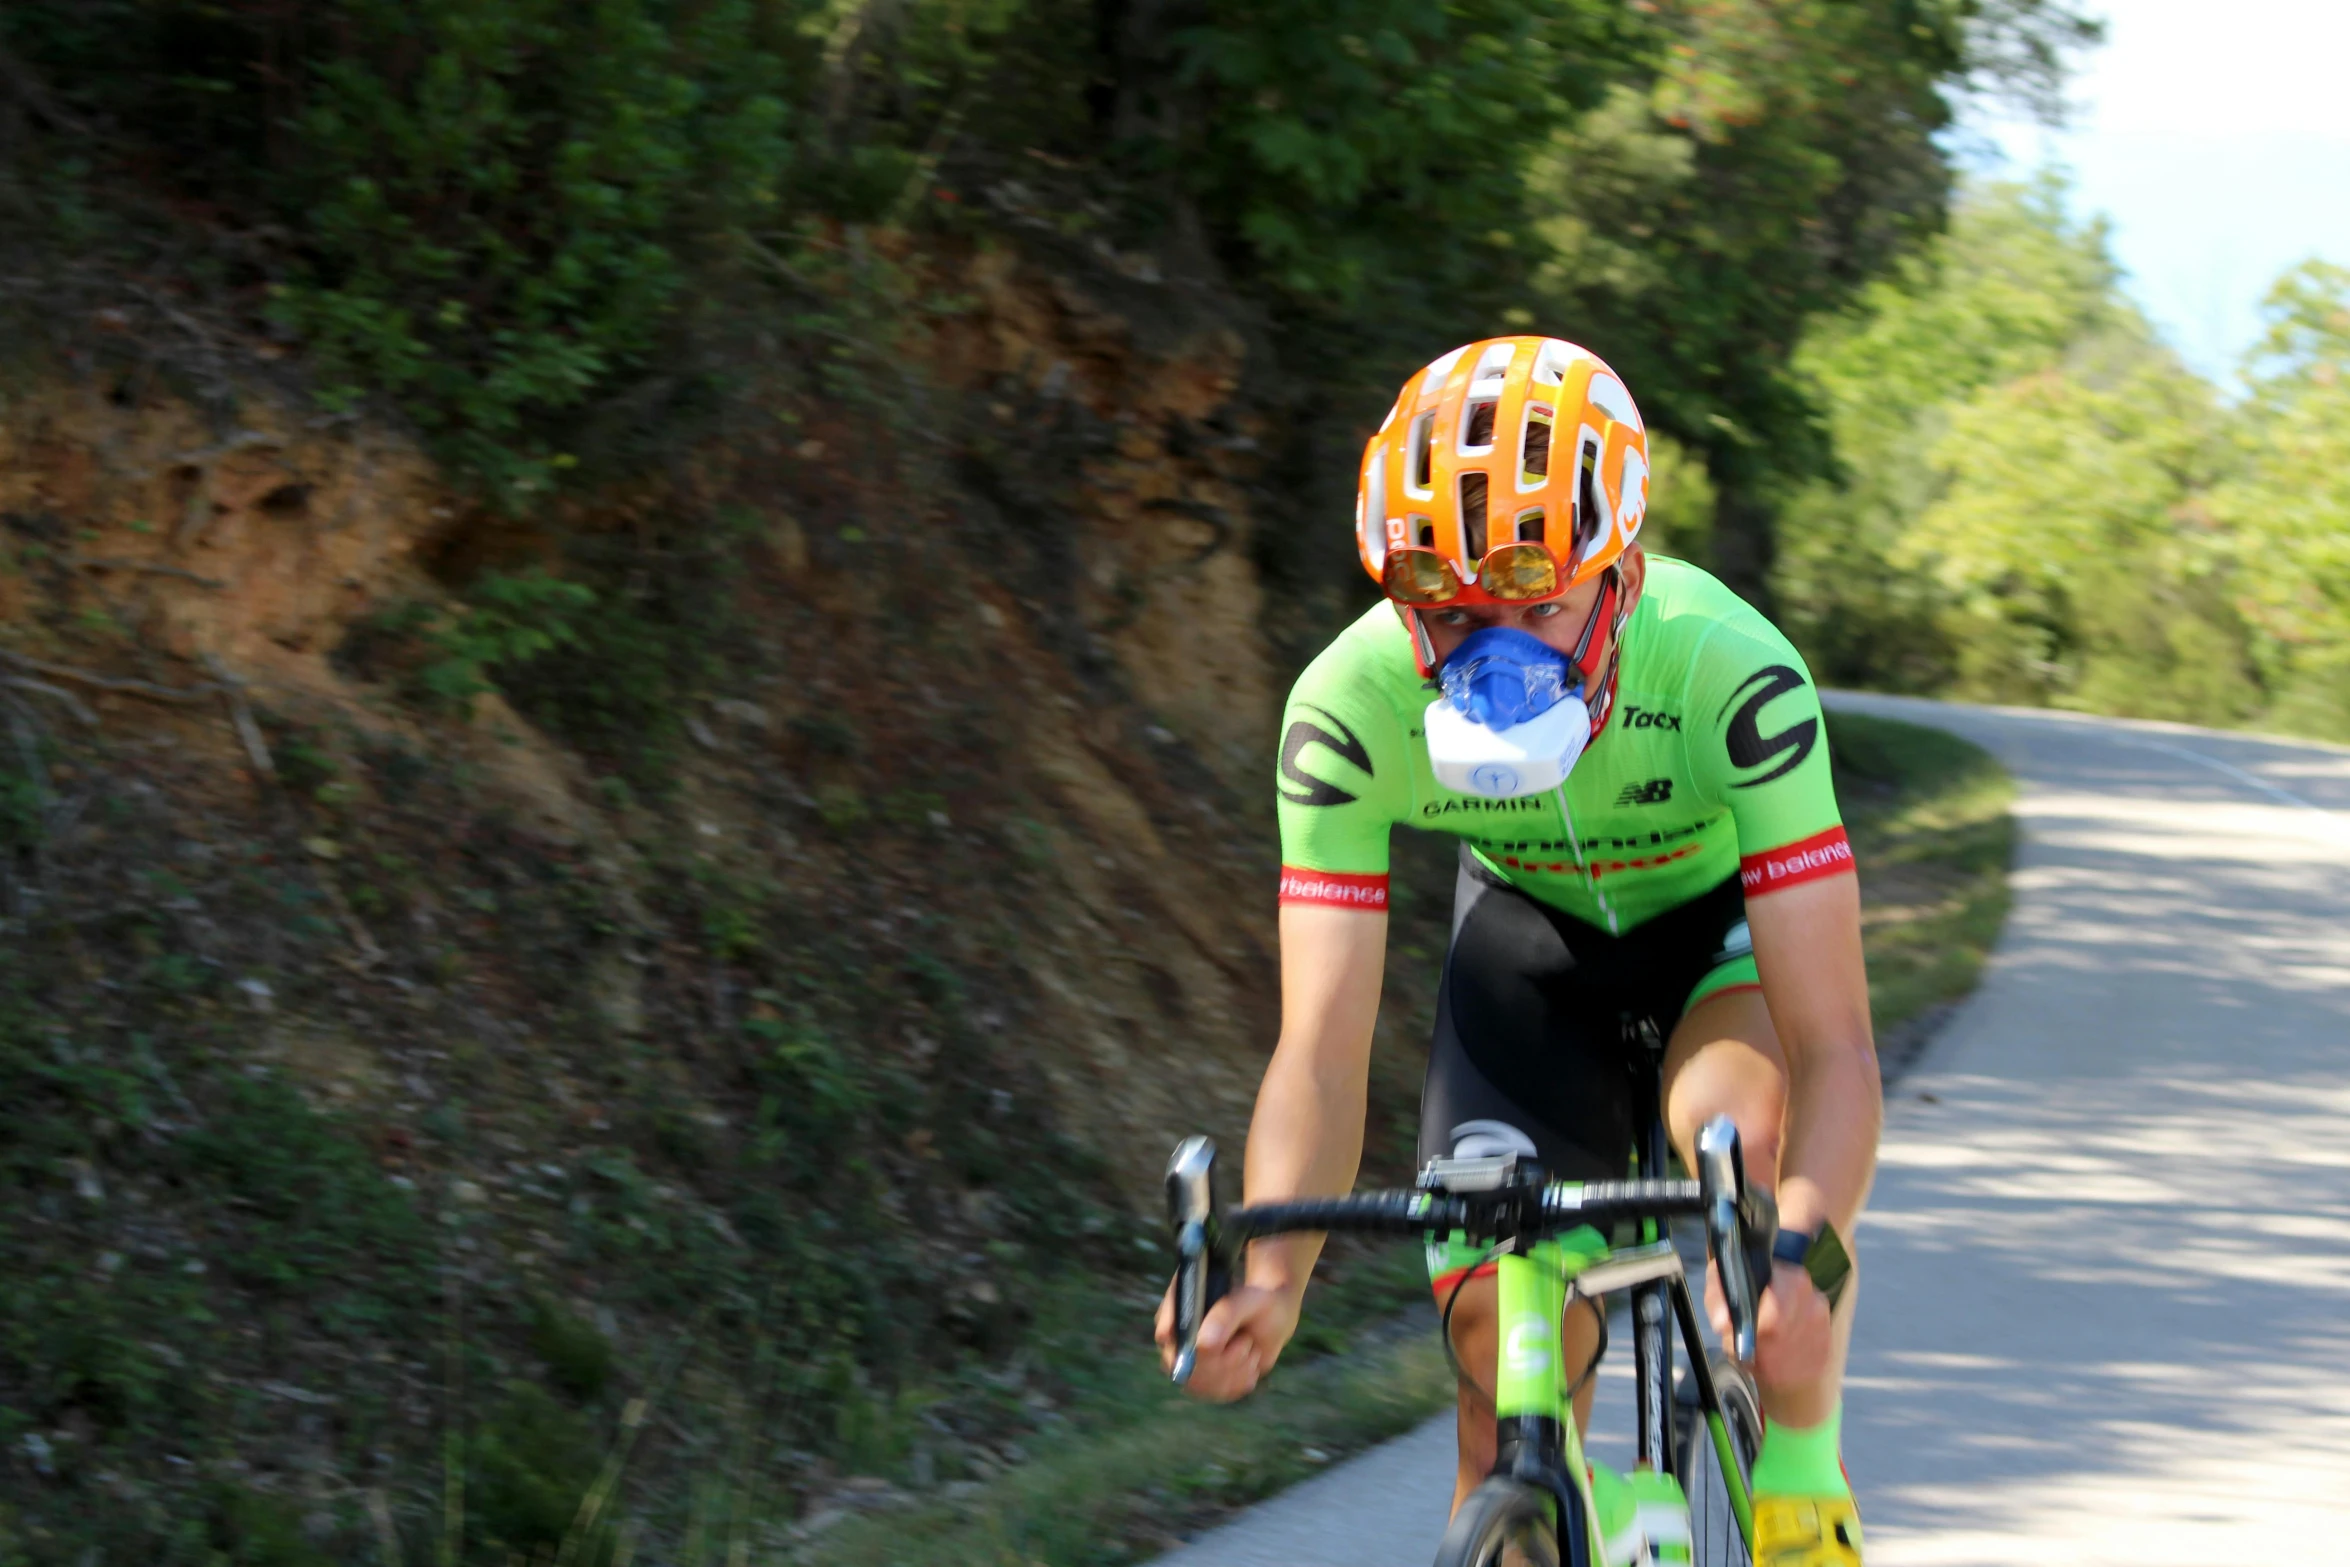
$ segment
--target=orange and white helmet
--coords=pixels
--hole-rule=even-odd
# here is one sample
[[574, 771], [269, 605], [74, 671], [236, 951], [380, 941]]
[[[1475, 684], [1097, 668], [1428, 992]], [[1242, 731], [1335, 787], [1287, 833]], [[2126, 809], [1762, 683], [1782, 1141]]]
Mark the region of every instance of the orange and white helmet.
[[1556, 338], [1524, 336], [1487, 339], [1444, 354], [1413, 377], [1364, 451], [1355, 524], [1362, 564], [1393, 601], [1409, 609], [1454, 602], [1523, 604], [1555, 597], [1607, 570], [1634, 540], [1645, 516], [1650, 468], [1643, 420], [1622, 380], [1591, 351]]

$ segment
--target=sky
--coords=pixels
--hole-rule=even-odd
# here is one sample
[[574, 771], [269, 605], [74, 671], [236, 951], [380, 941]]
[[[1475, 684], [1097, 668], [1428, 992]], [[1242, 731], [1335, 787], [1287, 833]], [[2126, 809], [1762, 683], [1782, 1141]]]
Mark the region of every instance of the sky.
[[2281, 272], [2312, 255], [2350, 266], [2350, 0], [2089, 0], [2107, 24], [2106, 42], [2079, 61], [2068, 124], [2060, 131], [1984, 116], [1974, 122], [2006, 155], [2005, 173], [2022, 173], [2052, 161], [2072, 171], [2076, 211], [2110, 217], [2112, 250], [2129, 275], [2129, 291], [2192, 365], [2214, 378], [2230, 375], [2261, 333], [2260, 300]]

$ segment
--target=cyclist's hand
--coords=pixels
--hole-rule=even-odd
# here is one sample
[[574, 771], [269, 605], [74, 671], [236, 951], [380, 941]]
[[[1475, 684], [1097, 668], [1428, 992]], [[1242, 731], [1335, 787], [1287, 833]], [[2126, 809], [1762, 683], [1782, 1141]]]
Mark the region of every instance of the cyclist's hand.
[[[1829, 1302], [1802, 1267], [1785, 1261], [1776, 1261], [1770, 1285], [1759, 1303], [1756, 1325], [1756, 1354], [1753, 1368], [1757, 1381], [1766, 1387], [1797, 1387], [1812, 1384], [1826, 1373], [1834, 1350]], [[1726, 1344], [1732, 1340], [1732, 1327], [1717, 1268], [1709, 1267], [1707, 1298], [1710, 1318], [1718, 1336]]]
[[[1212, 1402], [1228, 1402], [1246, 1396], [1272, 1367], [1295, 1330], [1299, 1318], [1300, 1292], [1237, 1283], [1225, 1297], [1211, 1306], [1202, 1325], [1194, 1370], [1185, 1388], [1192, 1395]], [[1157, 1312], [1156, 1335], [1164, 1366], [1171, 1371], [1176, 1351], [1172, 1284]]]

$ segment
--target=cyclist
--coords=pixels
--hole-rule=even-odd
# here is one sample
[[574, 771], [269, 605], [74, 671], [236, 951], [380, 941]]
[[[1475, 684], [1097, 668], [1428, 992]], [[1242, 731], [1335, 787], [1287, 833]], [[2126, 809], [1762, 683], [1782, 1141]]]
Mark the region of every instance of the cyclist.
[[[1421, 1112], [1420, 1158], [1522, 1150], [1569, 1180], [1621, 1177], [1640, 1133], [1635, 1106], [1656, 1101], [1685, 1161], [1698, 1126], [1723, 1111], [1738, 1123], [1751, 1177], [1776, 1193], [1783, 1232], [1758, 1322], [1755, 1370], [1767, 1426], [1753, 1473], [1759, 1567], [1850, 1567], [1860, 1561], [1860, 1525], [1839, 1459], [1840, 1383], [1856, 1291], [1832, 1309], [1800, 1262], [1824, 1224], [1849, 1237], [1872, 1176], [1881, 1112], [1852, 861], [1833, 794], [1817, 694], [1798, 654], [1764, 617], [1699, 568], [1640, 549], [1649, 468], [1644, 424], [1622, 380], [1591, 352], [1558, 340], [1513, 336], [1456, 349], [1415, 374], [1364, 454], [1355, 523], [1361, 560], [1386, 595], [1304, 670], [1290, 695], [1278, 764], [1283, 1025], [1255, 1107], [1246, 1153], [1247, 1202], [1346, 1192], [1358, 1171], [1386, 935], [1390, 828], [1402, 824], [1458, 836], [1462, 861]], [[1320, 1237], [1295, 1235], [1251, 1246], [1245, 1275], [1205, 1319], [1191, 1391], [1221, 1401], [1250, 1392], [1293, 1334]], [[1430, 1265], [1440, 1297], [1462, 1285], [1452, 1319], [1464, 1366], [1494, 1365], [1495, 1288], [1465, 1247], [1432, 1239]], [[1467, 1385], [1459, 1392], [1456, 1506], [1491, 1468], [1491, 1407]], [[1588, 1365], [1598, 1341], [1589, 1313], [1569, 1313], [1567, 1363]], [[1716, 1279], [1709, 1295], [1717, 1328], [1727, 1327]]]

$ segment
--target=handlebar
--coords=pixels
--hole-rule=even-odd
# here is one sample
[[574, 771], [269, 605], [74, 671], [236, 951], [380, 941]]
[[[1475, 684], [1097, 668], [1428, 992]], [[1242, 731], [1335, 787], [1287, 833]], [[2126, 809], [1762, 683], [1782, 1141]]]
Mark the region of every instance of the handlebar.
[[1198, 1334], [1209, 1308], [1227, 1291], [1232, 1265], [1248, 1241], [1286, 1233], [1315, 1231], [1412, 1237], [1459, 1230], [1474, 1240], [1538, 1240], [1586, 1225], [1602, 1228], [1629, 1221], [1703, 1215], [1710, 1249], [1721, 1269], [1739, 1359], [1753, 1358], [1755, 1313], [1769, 1279], [1777, 1210], [1768, 1194], [1746, 1187], [1736, 1127], [1722, 1115], [1701, 1130], [1697, 1178], [1548, 1184], [1532, 1161], [1430, 1161], [1418, 1190], [1387, 1190], [1259, 1204], [1224, 1212], [1215, 1193], [1215, 1145], [1203, 1135], [1186, 1138], [1172, 1154], [1167, 1170], [1166, 1191], [1178, 1262], [1173, 1290], [1177, 1352], [1171, 1376], [1179, 1384], [1187, 1382], [1196, 1364]]

